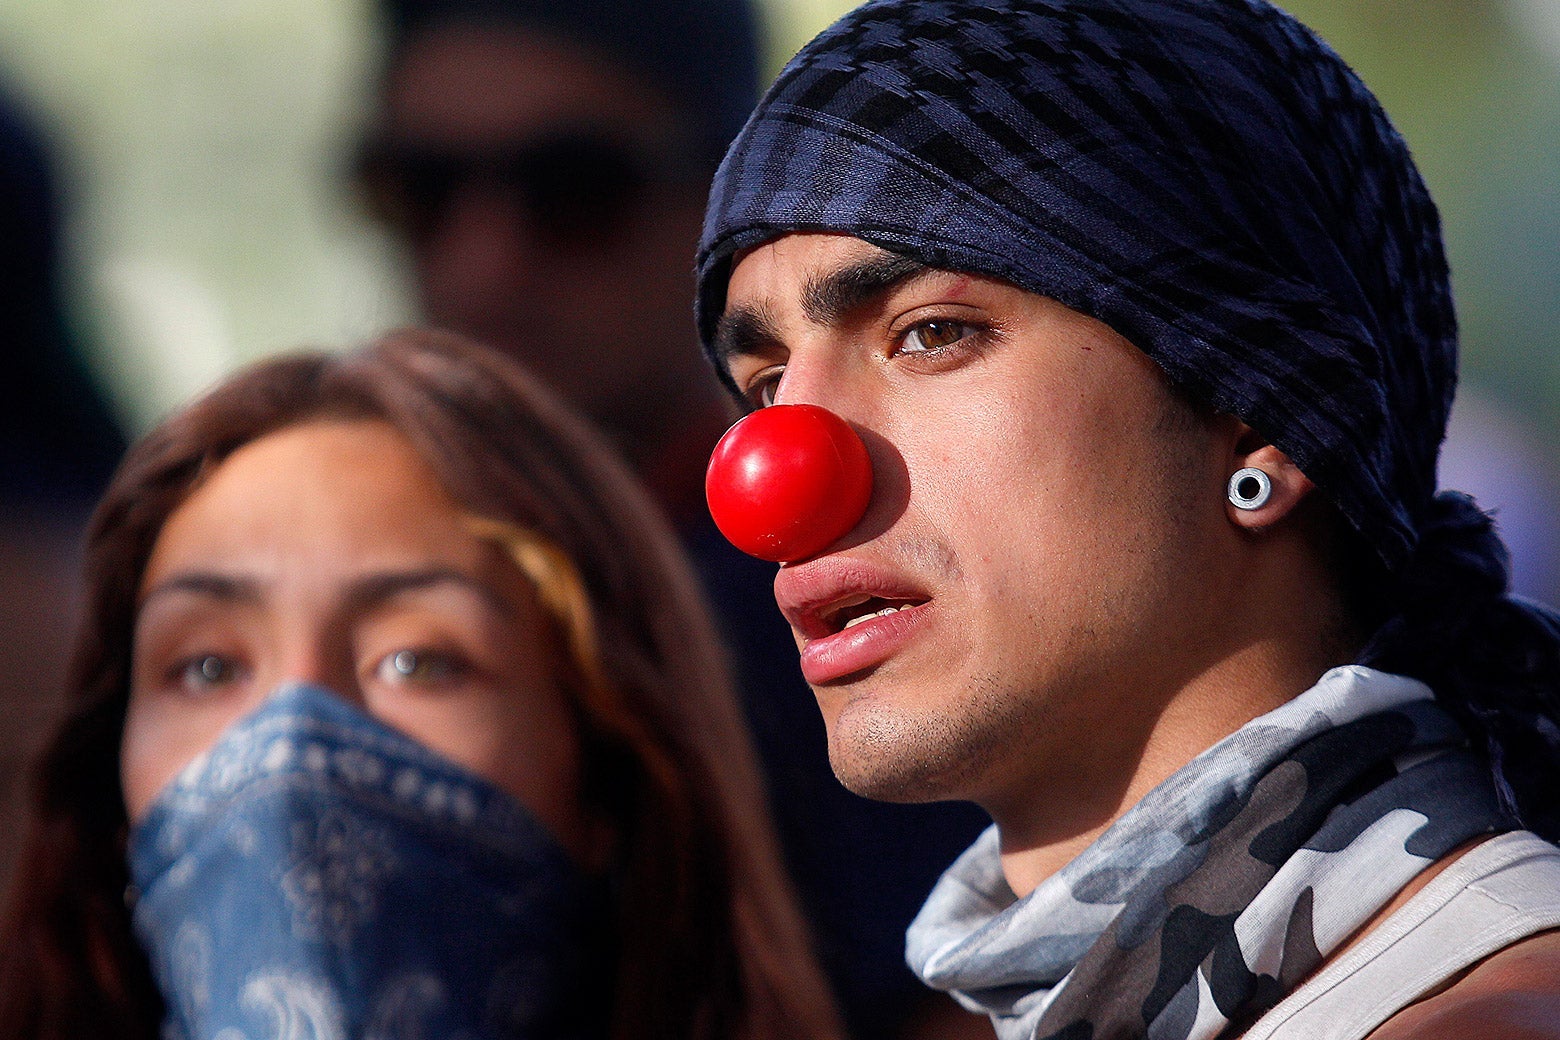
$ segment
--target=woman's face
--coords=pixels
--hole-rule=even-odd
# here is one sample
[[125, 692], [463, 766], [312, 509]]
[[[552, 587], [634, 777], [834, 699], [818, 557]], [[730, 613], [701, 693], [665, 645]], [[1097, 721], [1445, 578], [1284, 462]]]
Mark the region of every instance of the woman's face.
[[402, 435], [381, 421], [321, 421], [286, 428], [245, 445], [213, 470], [162, 528], [143, 577], [134, 636], [130, 700], [122, 748], [122, 779], [129, 818], [137, 821], [172, 777], [282, 683], [298, 681], [326, 687], [415, 739], [487, 778], [520, 799], [573, 852], [584, 853], [578, 794], [578, 736], [566, 695], [557, 680], [560, 657], [530, 583], [498, 548], [468, 531], [465, 514]]

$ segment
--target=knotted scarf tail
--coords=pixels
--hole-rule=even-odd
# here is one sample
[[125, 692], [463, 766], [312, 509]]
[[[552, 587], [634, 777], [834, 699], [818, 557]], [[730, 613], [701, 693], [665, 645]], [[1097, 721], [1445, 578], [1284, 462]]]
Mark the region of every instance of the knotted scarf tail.
[[1530, 829], [1552, 840], [1560, 839], [1560, 787], [1554, 780], [1560, 769], [1560, 615], [1551, 608], [1507, 594], [1507, 551], [1499, 539], [1493, 519], [1463, 493], [1442, 491], [1435, 499], [1410, 563], [1393, 580], [1391, 598], [1396, 608], [1360, 657], [1364, 664], [1422, 679], [1483, 748], [1502, 802]]

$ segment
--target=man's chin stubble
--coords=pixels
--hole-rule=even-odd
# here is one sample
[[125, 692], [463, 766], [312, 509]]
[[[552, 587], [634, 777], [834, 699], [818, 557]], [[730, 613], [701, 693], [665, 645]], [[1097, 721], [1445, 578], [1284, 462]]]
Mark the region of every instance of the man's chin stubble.
[[963, 696], [947, 698], [947, 703], [914, 713], [872, 697], [853, 699], [843, 707], [829, 735], [829, 756], [836, 777], [850, 791], [864, 797], [887, 802], [914, 803], [948, 800], [975, 800], [983, 775], [1000, 756], [1001, 749], [1022, 734], [1025, 709], [988, 677], [976, 680]]

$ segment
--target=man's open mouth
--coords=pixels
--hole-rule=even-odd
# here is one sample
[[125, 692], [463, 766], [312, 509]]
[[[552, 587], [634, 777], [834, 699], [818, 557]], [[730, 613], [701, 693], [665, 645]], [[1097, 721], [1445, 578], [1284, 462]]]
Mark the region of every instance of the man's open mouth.
[[870, 620], [891, 615], [903, 609], [919, 605], [919, 602], [903, 600], [888, 600], [877, 597], [866, 597], [863, 601], [839, 608], [828, 617], [829, 626], [833, 632], [843, 631]]

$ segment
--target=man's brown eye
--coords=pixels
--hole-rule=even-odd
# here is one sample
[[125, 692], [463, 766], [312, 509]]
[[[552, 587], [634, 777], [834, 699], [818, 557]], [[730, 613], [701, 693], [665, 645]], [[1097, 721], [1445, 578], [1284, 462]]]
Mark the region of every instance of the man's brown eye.
[[968, 336], [972, 331], [971, 327], [961, 322], [942, 320], [932, 320], [914, 326], [905, 333], [901, 350], [908, 353], [916, 353], [940, 349], [954, 344]]

